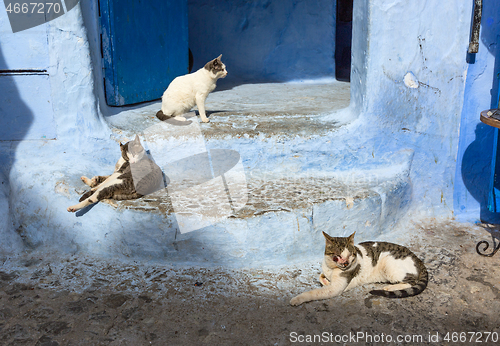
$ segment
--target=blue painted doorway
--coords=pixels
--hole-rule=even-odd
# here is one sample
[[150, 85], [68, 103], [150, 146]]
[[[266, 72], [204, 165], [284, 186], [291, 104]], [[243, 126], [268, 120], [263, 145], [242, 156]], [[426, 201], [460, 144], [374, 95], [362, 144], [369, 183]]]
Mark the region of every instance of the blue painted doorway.
[[101, 53], [104, 71], [104, 85], [107, 104], [111, 106], [120, 106], [159, 99], [169, 84], [175, 77], [188, 73], [188, 21], [187, 0], [100, 0], [99, 8], [101, 23]]

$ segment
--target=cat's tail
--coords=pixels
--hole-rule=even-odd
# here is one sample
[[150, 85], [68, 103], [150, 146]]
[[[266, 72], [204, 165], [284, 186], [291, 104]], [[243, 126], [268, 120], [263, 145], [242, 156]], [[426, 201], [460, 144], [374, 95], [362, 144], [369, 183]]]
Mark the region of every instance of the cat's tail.
[[163, 110], [161, 110], [156, 113], [156, 116], [159, 120], [163, 121], [171, 118], [171, 116], [166, 115], [161, 111]]
[[381, 290], [374, 290], [370, 291], [371, 294], [377, 296], [382, 296], [388, 298], [404, 298], [414, 296], [419, 294], [424, 291], [427, 286], [428, 282], [428, 272], [423, 263], [420, 263], [419, 274], [417, 280], [413, 279], [403, 280], [403, 283], [408, 283], [413, 285], [408, 288], [400, 290], [391, 291]]

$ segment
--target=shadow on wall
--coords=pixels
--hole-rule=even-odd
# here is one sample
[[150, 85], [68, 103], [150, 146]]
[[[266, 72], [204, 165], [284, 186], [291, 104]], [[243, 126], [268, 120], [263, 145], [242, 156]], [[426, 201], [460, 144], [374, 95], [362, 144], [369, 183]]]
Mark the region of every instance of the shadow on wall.
[[475, 139], [467, 148], [463, 156], [461, 172], [463, 181], [467, 189], [474, 199], [480, 203], [480, 220], [485, 222], [496, 223], [500, 221], [500, 217], [488, 210], [488, 199], [490, 179], [491, 163], [493, 151], [494, 128], [485, 124], [481, 123], [476, 126], [475, 135]]
[[[500, 223], [500, 213], [494, 213], [488, 210], [488, 199], [490, 191], [490, 181], [493, 150], [494, 135], [497, 130], [490, 126], [482, 123], [478, 123], [475, 129], [475, 139], [467, 148], [464, 153], [462, 160], [461, 173], [464, 184], [468, 191], [480, 205], [480, 220], [485, 222], [494, 223]], [[500, 5], [492, 2], [483, 2], [483, 9], [481, 31], [481, 40], [483, 44], [480, 49], [487, 48], [489, 53], [495, 57], [494, 68], [494, 72], [491, 77], [492, 79], [490, 93], [491, 97], [490, 108], [498, 108], [499, 82], [498, 74], [500, 73], [500, 53], [499, 40], [500, 30], [497, 24], [500, 20]], [[479, 121], [479, 113], [474, 115]]]
[[12, 231], [12, 221], [9, 214], [10, 176], [12, 165], [15, 160], [16, 151], [19, 144], [26, 136], [34, 120], [34, 116], [30, 108], [26, 105], [21, 96], [15, 80], [17, 76], [9, 73], [2, 51], [0, 50], [0, 84], [0, 120], [1, 124], [0, 131], [0, 235], [0, 251], [14, 251], [14, 246], [19, 240]]

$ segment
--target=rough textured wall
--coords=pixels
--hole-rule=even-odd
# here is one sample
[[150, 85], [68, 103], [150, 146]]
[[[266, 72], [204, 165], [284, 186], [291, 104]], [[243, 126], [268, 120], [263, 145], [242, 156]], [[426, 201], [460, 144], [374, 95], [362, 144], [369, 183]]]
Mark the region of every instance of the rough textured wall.
[[484, 1], [482, 21], [480, 32], [480, 46], [475, 58], [475, 62], [468, 65], [465, 92], [464, 106], [461, 116], [459, 152], [458, 150], [455, 191], [455, 214], [459, 220], [474, 222], [480, 219], [490, 222], [500, 222], [500, 217], [488, 211], [487, 206], [493, 149], [494, 128], [480, 122], [480, 112], [487, 109], [498, 107], [499, 82], [498, 74], [500, 70], [500, 2]]
[[81, 1], [80, 4], [84, 25], [86, 30], [89, 49], [93, 70], [93, 80], [94, 92], [96, 96], [99, 109], [104, 115], [108, 115], [112, 107], [107, 107], [105, 95], [103, 78], [104, 79], [103, 65], [101, 59], [100, 27], [98, 3], [96, 0], [92, 0], [90, 1]]
[[[367, 3], [369, 8], [355, 11], [367, 14], [367, 23], [354, 23], [355, 30], [367, 26], [366, 52], [353, 49], [354, 57], [366, 54], [365, 70], [358, 64], [360, 79], [366, 81], [365, 92], [363, 97], [354, 95], [353, 99], [364, 98], [361, 119], [380, 127], [371, 142], [375, 147], [379, 143], [395, 148], [412, 148], [415, 152], [411, 176], [414, 188], [413, 193], [414, 205], [425, 215], [432, 216], [453, 215], [453, 191], [460, 116], [462, 110], [465, 75], [467, 66], [466, 61], [472, 5], [459, 0], [444, 5], [442, 1], [434, 0], [424, 2], [408, 0], [372, 0]], [[366, 6], [362, 2], [355, 2], [354, 6]], [[393, 140], [386, 144], [387, 137]]]
[[369, 0], [359, 0], [353, 2], [353, 17], [352, 40], [352, 45], [351, 76], [350, 80], [351, 88], [351, 105], [357, 114], [366, 109], [366, 93], [367, 87], [366, 83], [367, 73], [367, 58], [368, 44], [369, 4]]
[[334, 77], [335, 67], [334, 62], [335, 40], [335, 1], [329, 0], [310, 1], [306, 0], [298, 1], [287, 0], [281, 1], [260, 0], [256, 1], [239, 1], [190, 0], [188, 4], [189, 10], [189, 42], [194, 58], [194, 69], [200, 68], [209, 60], [223, 53], [223, 60], [226, 64], [229, 74], [225, 81], [221, 81], [221, 85], [232, 81], [285, 81], [305, 78]]
[[[14, 230], [25, 221], [16, 219], [15, 201], [23, 198], [17, 189], [23, 190], [32, 182], [36, 187], [47, 183], [43, 177], [46, 168], [67, 163], [72, 165], [81, 153], [95, 150], [92, 144], [109, 136], [108, 128], [98, 110], [97, 103], [93, 88], [94, 84], [87, 35], [83, 22], [80, 6], [75, 6], [72, 10], [60, 17], [38, 27], [14, 34], [15, 38], [2, 43], [2, 50], [15, 51], [17, 47], [21, 56], [27, 54], [38, 61], [42, 54], [44, 65], [34, 67], [46, 69], [50, 83], [50, 90], [43, 85], [33, 85], [40, 90], [29, 95], [22, 91], [24, 84], [14, 83], [16, 91], [11, 95], [11, 101], [21, 113], [30, 115], [26, 118], [18, 117], [25, 126], [25, 134], [38, 121], [42, 123], [47, 122], [48, 117], [53, 120], [57, 135], [56, 139], [45, 139], [25, 137], [18, 141], [0, 141], [0, 179], [2, 187], [0, 189], [0, 244], [7, 244], [0, 249], [4, 251], [15, 251], [13, 244], [18, 244], [20, 237]], [[41, 206], [50, 200], [51, 195], [35, 194], [35, 198], [26, 198], [21, 202], [32, 207], [32, 218], [36, 219]], [[58, 145], [64, 147], [48, 153], [39, 165], [29, 161], [20, 168], [16, 166], [23, 156], [38, 159], [43, 157], [43, 148], [51, 148]], [[48, 114], [44, 109], [33, 104], [32, 100], [36, 100], [42, 92], [49, 94], [50, 104], [52, 112]], [[32, 40], [34, 36], [44, 36], [43, 40], [47, 45], [48, 49], [40, 49], [36, 46], [29, 46], [17, 43]], [[18, 68], [11, 59], [4, 60], [0, 51], [0, 66], [3, 62], [8, 68]], [[17, 115], [0, 107], [0, 116], [9, 118]], [[26, 180], [19, 182], [19, 170], [26, 172], [30, 177]], [[34, 68], [29, 64], [23, 68]]]
[[76, 139], [97, 138], [104, 138], [109, 135], [107, 126], [98, 110], [97, 100], [94, 91], [93, 66], [90, 54], [89, 44], [80, 6], [75, 6], [73, 10], [61, 17], [46, 24], [50, 58], [48, 70], [52, 87], [52, 103], [54, 110], [54, 115], [59, 137]]

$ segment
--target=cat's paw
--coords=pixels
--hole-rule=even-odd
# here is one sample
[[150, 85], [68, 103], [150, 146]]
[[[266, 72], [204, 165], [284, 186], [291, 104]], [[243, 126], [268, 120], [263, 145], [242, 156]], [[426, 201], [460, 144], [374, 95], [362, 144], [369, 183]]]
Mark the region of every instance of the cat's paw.
[[186, 121], [186, 118], [182, 116], [177, 116], [173, 118], [176, 120], [181, 121]]
[[71, 206], [72, 207], [68, 207], [67, 210], [69, 212], [76, 212], [77, 210], [75, 207]]
[[83, 181], [86, 185], [90, 186], [91, 184], [91, 180], [85, 176], [81, 176], [81, 177], [82, 183]]
[[324, 286], [326, 286], [330, 284], [330, 282], [325, 276], [322, 272], [319, 277], [319, 279], [320, 283]]
[[202, 120], [204, 123], [208, 123], [210, 120], [207, 118], [202, 118]]
[[297, 306], [303, 303], [304, 303], [304, 299], [302, 299], [301, 295], [299, 295], [295, 297], [290, 300], [290, 305], [295, 306]]

